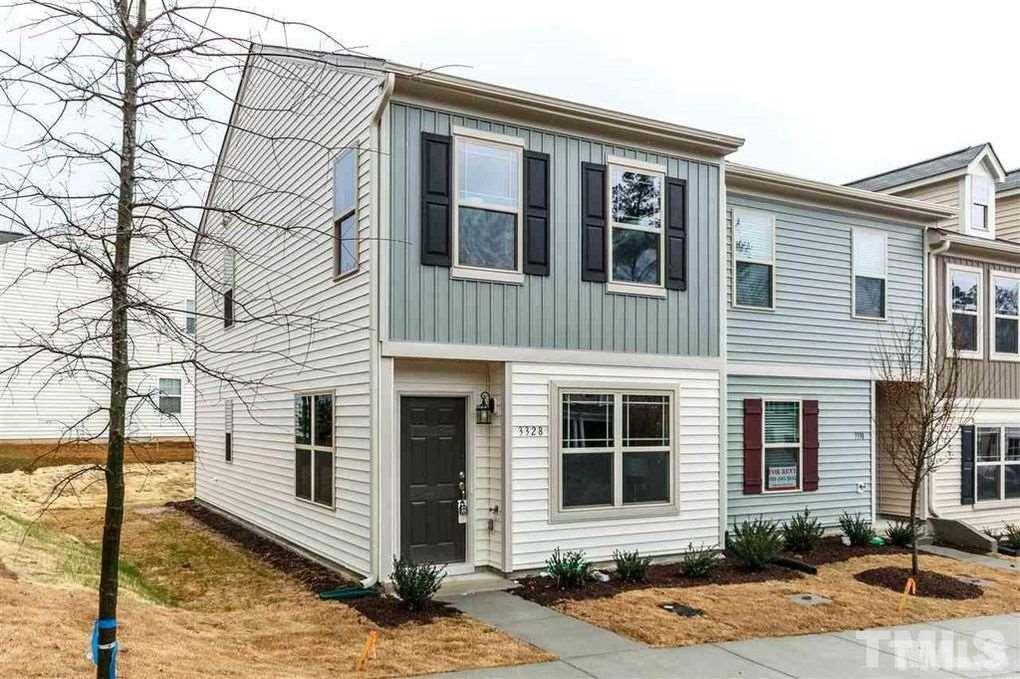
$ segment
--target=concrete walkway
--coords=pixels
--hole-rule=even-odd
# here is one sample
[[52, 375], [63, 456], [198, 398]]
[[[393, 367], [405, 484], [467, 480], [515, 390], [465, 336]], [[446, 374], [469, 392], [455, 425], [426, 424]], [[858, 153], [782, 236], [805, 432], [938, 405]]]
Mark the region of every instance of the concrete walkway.
[[924, 545], [918, 544], [919, 551], [955, 559], [961, 561], [1020, 573], [1020, 558], [991, 556], [976, 554], [938, 545]]
[[487, 592], [469, 595], [444, 597], [448, 602], [476, 618], [558, 656], [557, 661], [511, 667], [480, 669], [435, 676], [441, 677], [509, 679], [584, 678], [626, 679], [690, 677], [700, 679], [818, 679], [908, 677], [1020, 677], [1020, 614], [964, 619], [873, 630], [763, 639], [675, 648], [652, 648], [504, 592]]

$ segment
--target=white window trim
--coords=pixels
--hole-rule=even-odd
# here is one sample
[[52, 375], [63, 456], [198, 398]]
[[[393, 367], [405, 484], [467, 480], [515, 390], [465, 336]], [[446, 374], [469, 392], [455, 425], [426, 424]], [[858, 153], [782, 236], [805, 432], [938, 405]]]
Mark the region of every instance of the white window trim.
[[994, 238], [996, 222], [995, 216], [996, 200], [995, 182], [994, 178], [986, 177], [990, 183], [990, 190], [987, 208], [987, 220], [985, 228], [976, 227], [973, 223], [974, 190], [973, 185], [976, 175], [971, 173], [965, 176], [963, 184], [964, 199], [962, 204], [966, 207], [962, 212], [962, 217], [965, 233], [976, 235], [982, 237], [990, 237]]
[[223, 264], [224, 272], [224, 282], [223, 291], [221, 295], [221, 304], [225, 307], [222, 309], [224, 319], [226, 314], [225, 302], [227, 293], [231, 293], [231, 320], [229, 325], [223, 325], [223, 331], [231, 331], [237, 324], [237, 305], [236, 294], [237, 260], [235, 251], [229, 246], [225, 247]]
[[[523, 246], [524, 158], [523, 160], [524, 142], [523, 138], [459, 126], [453, 126], [451, 133], [453, 138], [451, 166], [452, 242], [452, 265], [449, 272], [452, 278], [521, 285], [524, 281], [523, 264], [524, 251]], [[461, 265], [459, 261], [459, 210], [460, 206], [459, 187], [459, 147], [463, 140], [498, 148], [508, 148], [516, 152], [517, 160], [517, 197], [516, 212], [512, 212], [502, 205], [494, 206], [482, 204], [473, 204], [469, 207], [515, 215], [516, 233], [515, 270], [509, 270]]]
[[[360, 197], [359, 182], [359, 166], [360, 160], [357, 148], [348, 148], [335, 157], [331, 166], [333, 193], [333, 218], [331, 224], [331, 231], [333, 243], [333, 251], [332, 280], [336, 282], [350, 277], [359, 272], [361, 267], [360, 234], [358, 210], [358, 205]], [[354, 198], [351, 208], [340, 214], [335, 213], [335, 190], [336, 180], [335, 175], [337, 165], [342, 158], [354, 153]], [[354, 250], [355, 260], [353, 268], [346, 271], [341, 270], [341, 223], [353, 215], [355, 222], [355, 233], [357, 237]]]
[[[665, 165], [610, 155], [606, 157], [606, 225], [607, 278], [606, 291], [613, 294], [638, 295], [662, 298], [667, 296], [665, 285], [666, 267], [666, 214], [665, 209], [666, 177], [667, 169]], [[660, 177], [662, 188], [659, 201], [660, 225], [659, 229], [627, 224], [618, 224], [613, 220], [612, 203], [612, 167], [622, 168]], [[659, 284], [648, 284], [614, 280], [613, 275], [613, 228], [618, 228], [659, 234], [658, 262], [659, 266]]]
[[[300, 503], [325, 511], [335, 512], [337, 503], [336, 465], [337, 459], [337, 443], [338, 433], [336, 411], [337, 403], [335, 390], [320, 390], [295, 391], [291, 393], [291, 449], [294, 455], [292, 469], [292, 497]], [[331, 396], [333, 429], [332, 442], [332, 447], [314, 445], [315, 437], [315, 396], [326, 395]], [[333, 490], [331, 494], [332, 504], [326, 505], [315, 501], [315, 454], [320, 451], [332, 453], [331, 460], [332, 464], [331, 475]], [[294, 427], [293, 406], [294, 399], [300, 396], [310, 396], [312, 401], [310, 437], [308, 445], [297, 443]], [[311, 472], [310, 499], [300, 498], [296, 493], [296, 457], [298, 448], [311, 450]]]
[[[183, 382], [181, 378], [167, 377], [161, 377], [157, 379], [157, 408], [160, 413], [169, 417], [176, 417], [183, 414]], [[168, 412], [162, 409], [160, 401], [163, 397], [170, 398], [175, 398], [179, 400], [180, 404], [180, 410], [176, 412]], [[163, 390], [162, 384], [164, 381], [177, 382], [177, 394], [172, 394]]]
[[233, 464], [235, 447], [234, 426], [234, 403], [232, 399], [225, 400], [224, 419], [224, 446], [226, 446], [226, 435], [230, 434], [230, 458], [226, 460], [226, 450], [224, 450], [224, 461], [228, 464]]
[[[195, 299], [186, 299], [185, 302], [185, 324], [184, 322], [185, 334], [192, 335], [192, 336], [197, 335], [197, 307]], [[188, 329], [189, 321], [191, 321], [194, 327], [193, 331]]]
[[[977, 325], [976, 329], [977, 345], [977, 351], [959, 350], [959, 357], [966, 359], [982, 359], [984, 355], [984, 336], [983, 305], [982, 300], [985, 294], [984, 283], [985, 279], [984, 272], [981, 268], [950, 264], [946, 268], [946, 316], [947, 328], [946, 341], [947, 355], [951, 356], [954, 351], [953, 314], [958, 313], [977, 316]], [[976, 274], [978, 282], [978, 297], [977, 310], [973, 312], [961, 311], [955, 312], [953, 308], [953, 287], [952, 276], [953, 272]]]
[[[851, 317], [858, 320], [876, 322], [887, 322], [889, 313], [889, 286], [888, 282], [889, 252], [888, 232], [865, 227], [854, 226], [852, 230], [851, 237]], [[856, 254], [855, 250], [856, 236], [858, 232], [877, 235], [882, 238], [885, 255], [884, 260], [884, 270], [881, 278], [884, 282], [883, 289], [883, 317], [859, 315], [856, 310], [856, 279], [858, 275], [856, 271]], [[876, 278], [873, 276], [861, 276], [865, 278]]]
[[[680, 512], [677, 454], [677, 442], [679, 438], [679, 390], [675, 388], [649, 388], [648, 384], [627, 384], [604, 381], [592, 382], [551, 382], [549, 388], [549, 438], [548, 442], [550, 478], [549, 491], [549, 523], [560, 523], [674, 516]], [[561, 431], [563, 394], [577, 392], [614, 395], [614, 444], [611, 448], [575, 449], [572, 453], [601, 452], [613, 452], [613, 457], [614, 507], [603, 506], [588, 508], [562, 508], [562, 448]], [[624, 451], [633, 452], [662, 451], [662, 446], [623, 447], [622, 442], [622, 397], [626, 395], [668, 396], [670, 401], [669, 418], [670, 429], [669, 454], [669, 501], [624, 505], [622, 499], [622, 461]]]
[[[979, 505], [985, 508], [993, 508], [999, 506], [1006, 506], [1017, 503], [1018, 499], [1014, 498], [1006, 499], [1005, 494], [1006, 465], [1020, 465], [1020, 462], [1007, 462], [1006, 458], [1007, 448], [1006, 430], [1015, 427], [1008, 425], [975, 425], [974, 443], [975, 447], [974, 456], [975, 471], [974, 476], [974, 498], [975, 506]], [[978, 493], [978, 474], [976, 469], [980, 466], [996, 466], [1000, 467], [998, 497], [994, 499], [980, 499]], [[981, 430], [999, 430], [999, 460], [994, 462], [981, 462], [978, 458], [978, 443]]]
[[[762, 210], [734, 206], [732, 215], [731, 236], [731, 248], [733, 259], [731, 275], [731, 308], [754, 311], [776, 311], [776, 285], [777, 273], [776, 258], [777, 232], [777, 222], [775, 214]], [[769, 219], [772, 232], [772, 248], [770, 260], [757, 259], [739, 256], [737, 249], [736, 229], [738, 217], [745, 214], [763, 216]], [[767, 265], [771, 267], [771, 281], [770, 306], [759, 306], [739, 304], [737, 290], [737, 274], [738, 262], [744, 262]]]
[[1018, 324], [1018, 330], [1020, 330], [1020, 313], [1016, 316], [1010, 316], [999, 314], [996, 309], [995, 290], [996, 279], [1005, 279], [1020, 282], [1020, 274], [1010, 272], [998, 271], [993, 269], [990, 273], [989, 318], [989, 341], [990, 361], [1020, 362], [1020, 349], [1017, 354], [1001, 353], [996, 350], [996, 325], [999, 318], [1016, 320]]
[[[761, 482], [762, 494], [793, 494], [803, 492], [803, 451], [804, 447], [803, 436], [803, 399], [777, 399], [762, 399], [761, 436], [762, 445], [761, 466]], [[798, 403], [798, 424], [797, 428], [798, 436], [798, 472], [797, 476], [798, 482], [797, 488], [769, 490], [767, 484], [765, 457], [766, 451], [771, 448], [789, 448], [794, 447], [787, 443], [776, 443], [770, 444], [766, 442], [766, 429], [767, 403]]]

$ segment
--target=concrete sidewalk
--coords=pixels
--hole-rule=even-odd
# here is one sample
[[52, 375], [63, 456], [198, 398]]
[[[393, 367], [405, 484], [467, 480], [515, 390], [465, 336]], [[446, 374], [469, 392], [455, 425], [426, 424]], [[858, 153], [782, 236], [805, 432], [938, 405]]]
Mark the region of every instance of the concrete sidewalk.
[[871, 630], [763, 639], [675, 648], [652, 648], [501, 591], [445, 599], [461, 610], [516, 637], [558, 656], [558, 660], [546, 663], [443, 674], [438, 677], [513, 679], [578, 678], [621, 679], [690, 677], [698, 679], [766, 679], [781, 678], [810, 679], [930, 677], [1020, 677], [1020, 613]]

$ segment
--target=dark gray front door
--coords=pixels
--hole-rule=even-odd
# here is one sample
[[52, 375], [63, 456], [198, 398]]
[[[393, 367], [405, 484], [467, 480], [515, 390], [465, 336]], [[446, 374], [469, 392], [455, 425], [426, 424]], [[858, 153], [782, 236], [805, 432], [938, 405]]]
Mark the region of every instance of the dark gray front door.
[[458, 521], [458, 501], [461, 497], [460, 484], [466, 472], [466, 446], [465, 399], [444, 397], [402, 397], [400, 405], [401, 457], [401, 547], [403, 556], [415, 562], [452, 563], [465, 561], [465, 524]]

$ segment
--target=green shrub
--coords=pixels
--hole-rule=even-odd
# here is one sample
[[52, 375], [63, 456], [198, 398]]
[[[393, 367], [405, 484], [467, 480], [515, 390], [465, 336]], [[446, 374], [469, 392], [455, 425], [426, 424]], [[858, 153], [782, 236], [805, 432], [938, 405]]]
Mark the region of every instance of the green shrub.
[[428, 605], [434, 595], [438, 590], [446, 574], [443, 567], [428, 563], [416, 564], [403, 558], [393, 558], [394, 569], [390, 578], [398, 595], [409, 609], [418, 609]]
[[817, 519], [810, 517], [809, 509], [805, 508], [803, 514], [795, 514], [789, 521], [784, 523], [782, 529], [785, 546], [787, 550], [801, 553], [813, 550], [824, 533], [824, 529]]
[[898, 521], [888, 526], [885, 531], [885, 534], [890, 543], [898, 547], [907, 547], [912, 545], [913, 535], [909, 521]]
[[707, 578], [718, 564], [718, 559], [714, 549], [710, 548], [700, 549], [694, 547], [693, 543], [689, 543], [688, 548], [681, 554], [678, 566], [681, 574], [687, 577], [696, 578]]
[[1020, 549], [1020, 523], [1016, 523], [1004, 522], [1004, 531], [1000, 536], [1007, 546], [1015, 550]]
[[840, 525], [843, 532], [849, 540], [851, 545], [858, 546], [867, 545], [875, 535], [874, 531], [871, 526], [870, 521], [858, 513], [853, 516], [844, 511], [839, 520]]
[[563, 552], [557, 547], [546, 563], [547, 569], [550, 575], [555, 578], [560, 589], [565, 589], [581, 587], [586, 582], [593, 579], [593, 564], [587, 560], [584, 551], [571, 551]]
[[612, 554], [616, 565], [616, 572], [618, 577], [625, 582], [645, 582], [647, 571], [652, 559], [651, 557], [642, 557], [637, 549], [631, 552], [617, 550]]
[[761, 570], [767, 567], [783, 548], [783, 537], [778, 522], [769, 521], [760, 517], [751, 521], [747, 521], [735, 526], [728, 547], [733, 556], [743, 567], [753, 570]]

